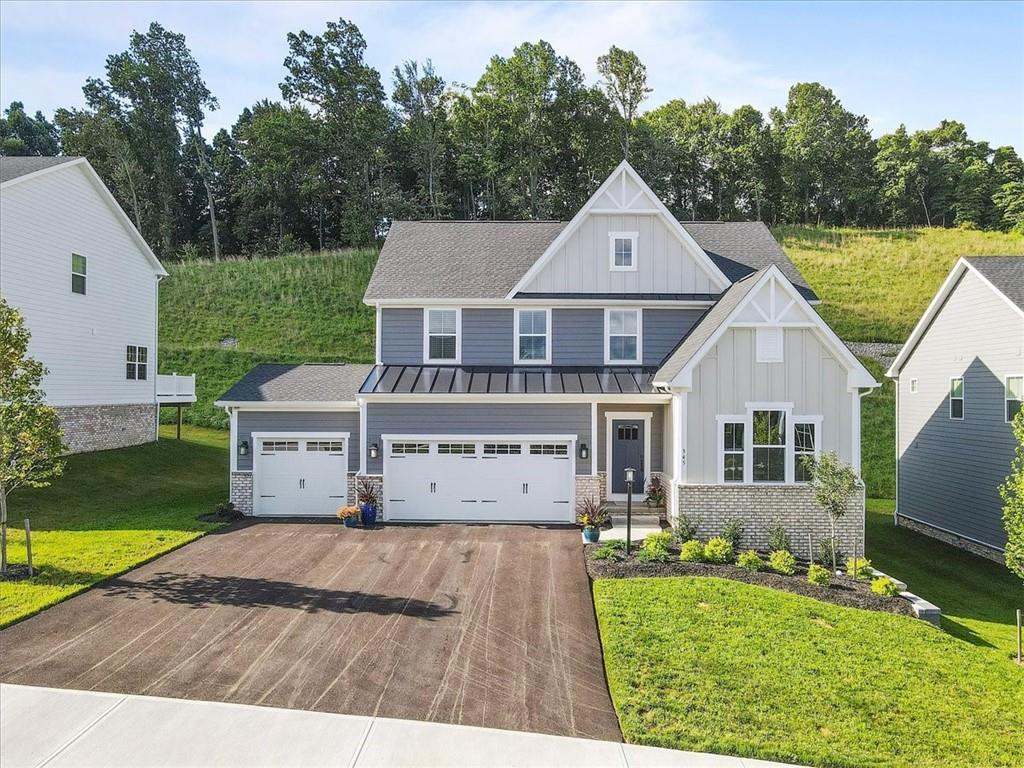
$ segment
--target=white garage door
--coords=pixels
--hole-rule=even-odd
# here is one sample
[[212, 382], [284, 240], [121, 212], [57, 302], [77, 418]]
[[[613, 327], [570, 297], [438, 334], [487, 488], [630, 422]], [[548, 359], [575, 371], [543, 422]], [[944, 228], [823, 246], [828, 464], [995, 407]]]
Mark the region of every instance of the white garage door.
[[306, 437], [254, 436], [256, 451], [254, 458], [254, 514], [261, 516], [317, 516], [334, 515], [338, 507], [345, 503], [347, 495], [347, 439], [342, 437], [311, 436]]
[[574, 485], [573, 446], [571, 441], [482, 439], [468, 436], [449, 440], [415, 438], [385, 441], [384, 495], [386, 520], [548, 522], [572, 522]]

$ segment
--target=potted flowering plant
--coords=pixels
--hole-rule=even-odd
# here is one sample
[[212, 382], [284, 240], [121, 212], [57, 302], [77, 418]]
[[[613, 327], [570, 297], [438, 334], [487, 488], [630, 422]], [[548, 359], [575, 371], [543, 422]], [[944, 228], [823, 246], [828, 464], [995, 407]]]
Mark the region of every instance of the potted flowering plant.
[[378, 490], [376, 484], [368, 478], [363, 477], [359, 479], [357, 486], [357, 495], [363, 527], [372, 528], [375, 524], [379, 507], [379, 499]]
[[598, 502], [591, 497], [587, 497], [577, 502], [577, 523], [581, 526], [583, 540], [588, 543], [598, 543], [600, 536], [600, 528], [608, 522], [609, 514]]
[[358, 506], [353, 505], [339, 507], [336, 513], [346, 527], [354, 528], [358, 526], [360, 515], [360, 510]]
[[645, 502], [649, 508], [660, 508], [665, 506], [666, 495], [664, 486], [659, 475], [654, 475], [649, 478], [646, 494]]

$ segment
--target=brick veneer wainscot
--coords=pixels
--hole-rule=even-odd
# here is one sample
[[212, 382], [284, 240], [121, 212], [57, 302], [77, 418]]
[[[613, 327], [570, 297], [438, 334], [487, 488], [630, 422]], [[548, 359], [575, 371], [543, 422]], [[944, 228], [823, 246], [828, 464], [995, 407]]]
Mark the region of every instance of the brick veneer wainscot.
[[[831, 529], [828, 517], [815, 501], [812, 488], [808, 485], [767, 486], [763, 485], [696, 485], [680, 484], [678, 488], [679, 510], [691, 519], [700, 518], [698, 536], [703, 539], [721, 534], [726, 523], [733, 518], [741, 519], [745, 525], [742, 548], [766, 549], [768, 544], [768, 529], [777, 519], [785, 527], [795, 554], [800, 557], [807, 557], [807, 537], [810, 532], [816, 558], [819, 541], [830, 535]], [[846, 514], [837, 524], [837, 534], [842, 547], [847, 554], [864, 553], [865, 493], [861, 484], [849, 503]]]
[[156, 437], [157, 407], [152, 403], [135, 404], [67, 406], [54, 407], [70, 454], [128, 447], [154, 441]]
[[229, 498], [237, 510], [246, 515], [251, 515], [253, 512], [253, 478], [251, 472], [232, 472], [230, 476], [230, 481]]

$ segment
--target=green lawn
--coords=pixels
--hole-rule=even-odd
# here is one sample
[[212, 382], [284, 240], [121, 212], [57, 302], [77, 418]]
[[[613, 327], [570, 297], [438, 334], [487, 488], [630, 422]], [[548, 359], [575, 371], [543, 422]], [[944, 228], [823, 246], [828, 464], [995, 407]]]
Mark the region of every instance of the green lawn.
[[895, 497], [895, 387], [893, 381], [885, 377], [885, 369], [876, 361], [869, 358], [860, 358], [864, 364], [881, 386], [862, 399], [861, 424], [861, 442], [862, 474], [869, 497], [890, 498]]
[[940, 606], [943, 615], [942, 628], [954, 636], [987, 649], [995, 648], [998, 655], [1008, 657], [1014, 654], [1016, 646], [1015, 608], [1024, 608], [1024, 584], [1002, 565], [976, 556], [908, 529], [895, 527], [892, 522], [894, 501], [871, 498], [867, 504], [866, 552], [875, 567], [906, 582], [909, 590]]
[[164, 427], [163, 440], [141, 446], [69, 457], [65, 473], [48, 488], [21, 490], [9, 499], [11, 521], [9, 555], [12, 563], [25, 563], [23, 517], [31, 518], [33, 558], [38, 575], [27, 581], [0, 582], [0, 627], [6, 626], [84, 590], [99, 581], [122, 572], [199, 537], [217, 526], [197, 521], [195, 516], [210, 511], [214, 504], [226, 498], [227, 432], [185, 426], [181, 442], [171, 439], [173, 432]]
[[[200, 262], [168, 265], [169, 277], [160, 284], [160, 372], [197, 373], [198, 402], [183, 414], [188, 422], [225, 429], [228, 417], [213, 405], [214, 400], [254, 365], [261, 362], [372, 362], [374, 358], [374, 312], [361, 301], [376, 260], [376, 250], [348, 250], [283, 256], [271, 259], [231, 260], [218, 263]], [[221, 348], [222, 339], [232, 338], [238, 342], [233, 348]], [[175, 411], [166, 408], [164, 419], [172, 418]]]
[[818, 309], [840, 337], [848, 341], [883, 341], [903, 343], [958, 257], [962, 255], [1024, 255], [1024, 235], [956, 229], [924, 228], [905, 230], [838, 229], [780, 225], [772, 232], [824, 302]]
[[1024, 765], [1024, 670], [1004, 658], [914, 619], [832, 605], [809, 598], [727, 580], [684, 578], [597, 580], [593, 588], [610, 690], [627, 742], [828, 766], [885, 766], [895, 768], [989, 768]]

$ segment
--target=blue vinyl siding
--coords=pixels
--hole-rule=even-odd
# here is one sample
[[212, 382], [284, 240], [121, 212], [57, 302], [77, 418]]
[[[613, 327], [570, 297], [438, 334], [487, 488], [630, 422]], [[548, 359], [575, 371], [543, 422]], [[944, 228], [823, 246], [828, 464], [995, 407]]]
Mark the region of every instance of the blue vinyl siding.
[[649, 366], [657, 366], [678, 344], [706, 311], [703, 309], [643, 309], [643, 364]]
[[[350, 472], [357, 472], [359, 468], [360, 434], [359, 413], [355, 411], [337, 412], [320, 412], [298, 411], [294, 412], [268, 411], [250, 411], [240, 410], [238, 414], [237, 431], [237, 441], [248, 441], [250, 449], [247, 456], [237, 456], [237, 469], [243, 471], [251, 470], [253, 465], [253, 457], [256, 447], [251, 436], [253, 432], [286, 432], [300, 434], [326, 432], [349, 432], [348, 445], [348, 467]], [[237, 445], [231, 449], [238, 451]]]
[[604, 364], [603, 309], [553, 309], [552, 314], [552, 331], [553, 335], [552, 364], [568, 366], [599, 366]]
[[463, 309], [462, 314], [462, 364], [467, 366], [476, 365], [513, 365], [513, 317], [514, 313], [512, 309]]
[[381, 362], [385, 364], [402, 365], [414, 365], [423, 363], [423, 308], [385, 308], [381, 310], [380, 344]]

